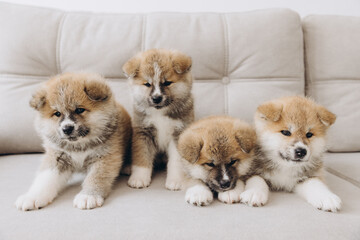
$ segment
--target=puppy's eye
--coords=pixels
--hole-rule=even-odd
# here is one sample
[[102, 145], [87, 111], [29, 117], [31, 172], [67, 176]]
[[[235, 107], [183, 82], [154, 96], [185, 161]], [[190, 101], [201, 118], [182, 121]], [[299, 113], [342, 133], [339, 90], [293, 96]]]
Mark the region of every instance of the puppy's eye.
[[231, 166], [235, 164], [238, 160], [236, 159], [232, 159], [230, 163], [226, 164], [229, 166]]
[[60, 117], [61, 115], [61, 113], [57, 111], [53, 114], [53, 115], [57, 117]]
[[143, 84], [143, 85], [147, 87], [151, 87], [151, 84], [147, 82]]
[[291, 132], [287, 130], [282, 130], [281, 133], [286, 136], [291, 136]]
[[166, 86], [168, 86], [172, 84], [174, 82], [168, 81], [167, 80], [161, 85]]
[[86, 110], [83, 108], [76, 108], [75, 111], [76, 114], [80, 114], [84, 112]]
[[211, 162], [209, 163], [205, 163], [206, 165], [211, 167], [215, 167], [215, 164]]
[[307, 134], [306, 132], [306, 137], [309, 138], [311, 138], [313, 135], [313, 133], [309, 132]]

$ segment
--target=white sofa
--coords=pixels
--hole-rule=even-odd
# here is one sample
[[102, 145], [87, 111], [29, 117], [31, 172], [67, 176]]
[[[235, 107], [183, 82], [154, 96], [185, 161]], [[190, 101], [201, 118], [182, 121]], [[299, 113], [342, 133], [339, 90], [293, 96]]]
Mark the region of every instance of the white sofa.
[[[360, 239], [360, 25], [360, 17], [326, 16], [311, 16], [301, 19], [297, 13], [286, 9], [274, 9], [240, 13], [191, 13], [110, 14], [76, 13], [4, 3], [0, 3], [0, 215], [0, 239], [327, 239]], [[80, 189], [80, 176], [76, 176], [69, 185], [52, 204], [38, 211], [23, 212], [16, 209], [13, 204], [17, 197], [28, 189], [40, 162], [42, 149], [40, 140], [33, 127], [34, 111], [27, 105], [31, 95], [43, 81], [56, 74], [75, 71], [98, 72], [107, 78], [118, 100], [131, 112], [131, 97], [121, 67], [132, 56], [140, 51], [155, 48], [177, 48], [193, 57], [194, 87], [196, 118], [217, 114], [228, 114], [251, 122], [257, 105], [267, 100], [287, 95], [309, 95], [339, 116], [329, 135], [329, 152], [323, 157], [327, 170], [325, 176], [329, 186], [343, 201], [343, 209], [337, 213], [330, 213], [317, 210], [294, 194], [280, 192], [272, 193], [266, 207], [252, 208], [241, 204], [227, 205], [216, 201], [208, 207], [192, 207], [184, 201], [184, 191], [172, 192], [165, 189], [164, 172], [156, 172], [150, 188], [137, 190], [126, 187], [127, 177], [122, 175], [102, 208], [86, 211], [71, 207], [73, 198]]]

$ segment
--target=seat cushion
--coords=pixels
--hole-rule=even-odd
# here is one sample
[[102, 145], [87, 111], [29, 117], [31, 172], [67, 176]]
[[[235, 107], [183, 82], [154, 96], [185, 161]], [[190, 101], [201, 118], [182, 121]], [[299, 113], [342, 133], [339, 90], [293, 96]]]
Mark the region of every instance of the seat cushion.
[[0, 222], [0, 239], [113, 239], [249, 239], [317, 239], [322, 240], [359, 239], [360, 233], [360, 189], [340, 178], [328, 173], [325, 176], [329, 186], [343, 201], [343, 209], [337, 213], [330, 213], [317, 210], [295, 194], [279, 192], [271, 193], [268, 204], [263, 207], [253, 208], [240, 204], [226, 205], [215, 200], [211, 205], [204, 207], [194, 207], [184, 201], [184, 191], [171, 192], [165, 189], [165, 172], [156, 173], [149, 188], [138, 190], [129, 188], [126, 184], [127, 177], [123, 176], [115, 183], [114, 189], [106, 201], [103, 207], [91, 210], [80, 210], [73, 207], [72, 202], [74, 197], [80, 190], [81, 177], [77, 176], [52, 204], [40, 210], [24, 212], [17, 210], [14, 205], [16, 198], [28, 189], [33, 179], [41, 157], [40, 153], [39, 154], [0, 156], [0, 204], [2, 208]]

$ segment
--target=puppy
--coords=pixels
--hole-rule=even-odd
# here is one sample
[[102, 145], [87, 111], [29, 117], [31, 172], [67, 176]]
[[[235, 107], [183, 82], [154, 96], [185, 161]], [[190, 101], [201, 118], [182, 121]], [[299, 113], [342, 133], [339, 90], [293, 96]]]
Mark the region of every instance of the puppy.
[[322, 155], [326, 149], [325, 140], [327, 129], [336, 121], [336, 116], [323, 107], [319, 105], [307, 98], [297, 96], [283, 98], [265, 103], [258, 107], [255, 116], [255, 123], [258, 140], [258, 145], [255, 150], [256, 156], [250, 171], [253, 176], [246, 181], [246, 191], [241, 194], [241, 198], [243, 202], [251, 206], [259, 206], [263, 205], [267, 202], [269, 189], [274, 190], [282, 190], [296, 193], [302, 197], [308, 202], [320, 210], [335, 212], [341, 208], [341, 201], [338, 196], [332, 193], [325, 184], [322, 175], [323, 166]]
[[185, 200], [189, 203], [198, 206], [202, 206], [210, 204], [213, 200], [213, 192], [218, 193], [218, 199], [225, 203], [233, 203], [240, 202], [240, 195], [244, 189], [244, 184], [241, 178], [246, 175], [250, 167], [253, 156], [256, 139], [255, 130], [248, 124], [239, 120], [226, 116], [218, 116], [205, 118], [194, 123], [180, 135], [178, 146], [179, 152], [182, 157], [185, 170], [188, 175], [192, 180], [191, 187], [187, 189]]
[[109, 193], [113, 182], [118, 175], [123, 162], [123, 158], [130, 147], [132, 131], [130, 117], [124, 108], [116, 102], [109, 87], [100, 76], [88, 74], [64, 74], [52, 78], [44, 84], [40, 90], [36, 92], [30, 102], [31, 107], [38, 111], [35, 123], [37, 130], [42, 138], [45, 151], [45, 155], [42, 161], [39, 172], [27, 193], [19, 197], [16, 202], [16, 207], [21, 210], [31, 210], [41, 208], [51, 203], [65, 185], [74, 171], [87, 172], [86, 178], [83, 183], [81, 192], [77, 194], [73, 202], [74, 206], [84, 210], [102, 206], [105, 198]]
[[179, 154], [176, 148], [178, 136], [188, 124], [192, 122], [194, 118], [192, 88], [192, 76], [190, 71], [192, 62], [191, 58], [180, 52], [173, 50], [153, 49], [141, 53], [129, 60], [123, 67], [123, 71], [128, 78], [132, 90], [134, 115], [133, 119], [134, 123], [134, 135], [132, 145], [132, 160], [131, 175], [128, 182], [129, 186], [135, 188], [142, 188], [150, 186], [152, 171], [154, 163], [161, 162], [164, 156], [168, 158], [167, 171], [166, 188], [170, 190], [177, 190], [181, 189], [183, 182], [183, 173]]

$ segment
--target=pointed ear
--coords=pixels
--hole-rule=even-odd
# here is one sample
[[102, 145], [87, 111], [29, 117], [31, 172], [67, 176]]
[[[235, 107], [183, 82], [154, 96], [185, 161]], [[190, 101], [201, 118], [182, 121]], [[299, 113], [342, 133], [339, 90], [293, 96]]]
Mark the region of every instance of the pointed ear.
[[172, 51], [172, 56], [171, 56], [173, 67], [176, 73], [181, 74], [183, 74], [190, 71], [191, 70], [192, 62], [192, 58], [178, 51], [174, 51], [173, 53]]
[[185, 131], [180, 136], [178, 143], [178, 150], [182, 158], [186, 159], [188, 161], [193, 164], [193, 163], [197, 162], [200, 156], [200, 153], [203, 147], [204, 142], [200, 135], [192, 132], [190, 131]]
[[322, 124], [326, 125], [324, 126], [329, 126], [333, 124], [334, 123], [336, 119], [336, 115], [329, 111], [324, 107], [320, 106], [319, 106], [317, 108], [317, 115]]
[[281, 103], [272, 102], [268, 102], [261, 105], [257, 108], [257, 112], [259, 113], [260, 117], [266, 120], [274, 121], [275, 122], [279, 120], [281, 116], [282, 110], [283, 112], [283, 107]]
[[84, 91], [90, 100], [98, 102], [105, 101], [111, 97], [112, 95], [112, 93], [110, 87], [106, 84], [105, 80], [101, 79], [89, 79], [85, 81], [85, 84]]
[[140, 58], [137, 56], [135, 56], [125, 63], [122, 68], [123, 71], [126, 76], [126, 77], [131, 78], [135, 77], [138, 74], [140, 66]]
[[256, 133], [254, 129], [252, 127], [248, 126], [246, 127], [242, 126], [237, 129], [235, 129], [235, 138], [244, 153], [250, 153], [253, 148], [255, 147], [256, 141]]
[[45, 106], [46, 100], [46, 91], [44, 89], [40, 89], [33, 95], [29, 103], [31, 107], [38, 111], [43, 107]]

